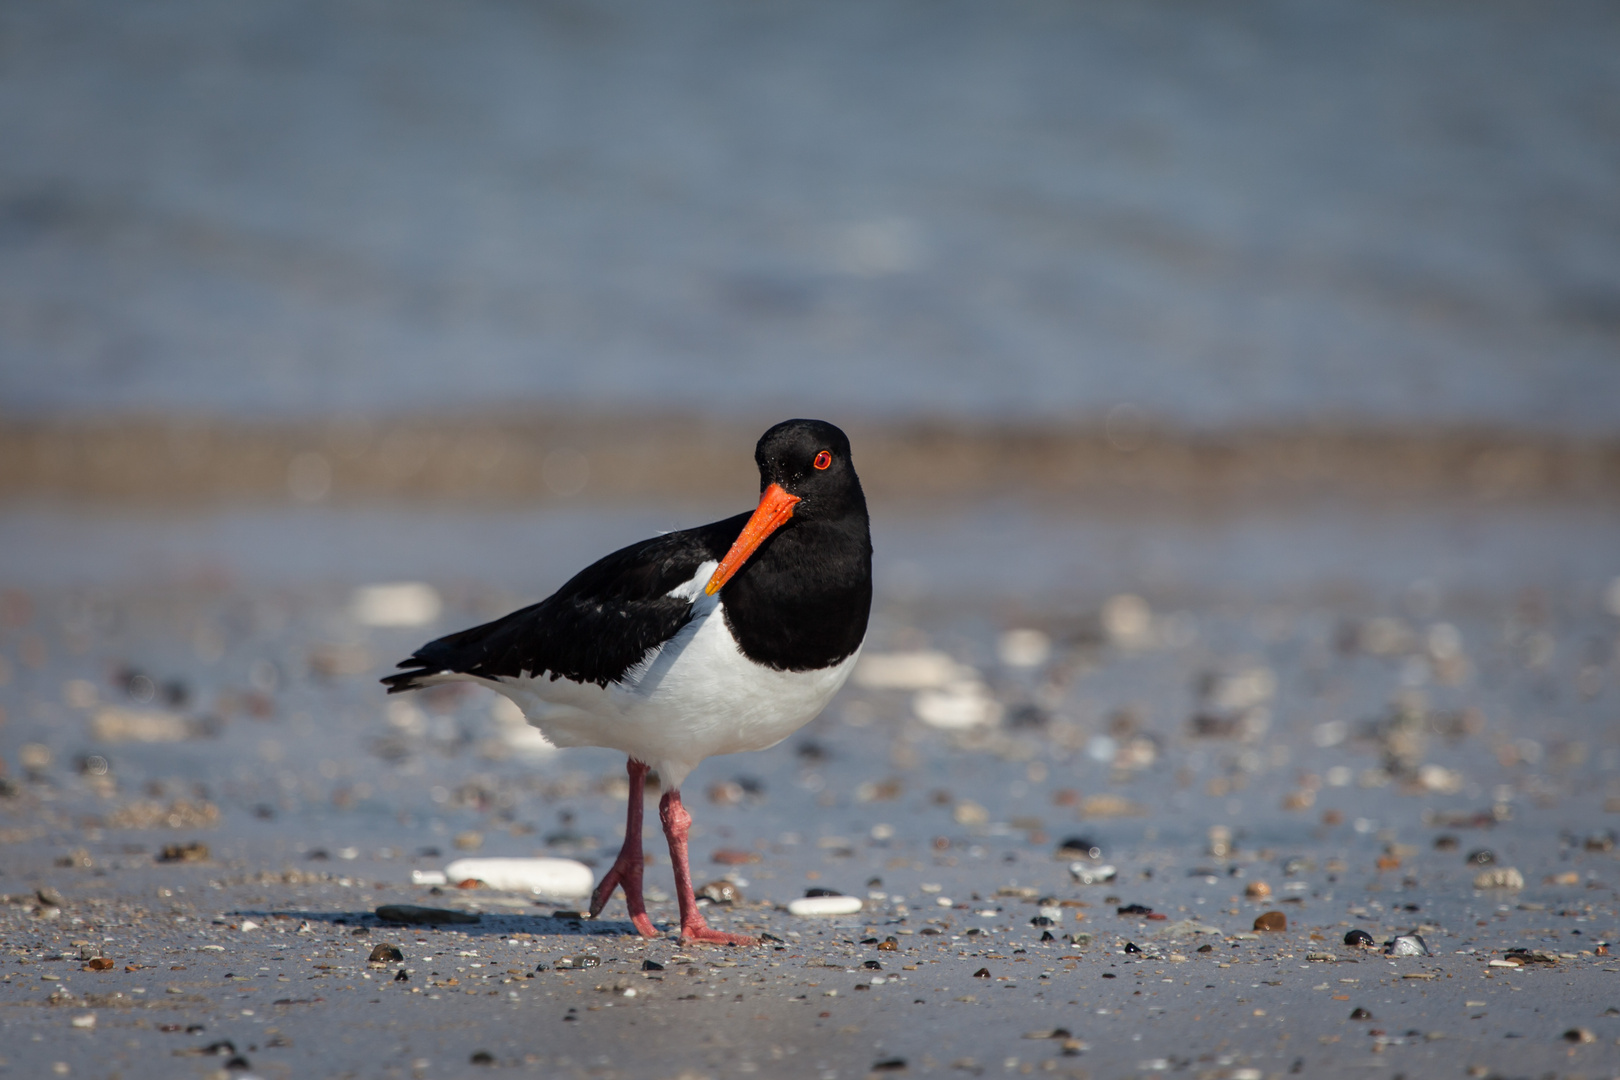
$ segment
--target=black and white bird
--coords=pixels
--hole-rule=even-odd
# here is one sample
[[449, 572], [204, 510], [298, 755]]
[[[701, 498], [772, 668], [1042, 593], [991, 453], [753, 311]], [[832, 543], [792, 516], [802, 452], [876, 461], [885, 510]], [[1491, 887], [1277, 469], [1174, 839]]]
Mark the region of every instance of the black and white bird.
[[680, 786], [706, 756], [773, 747], [820, 713], [851, 672], [866, 634], [872, 596], [870, 522], [845, 433], [827, 422], [795, 418], [776, 425], [763, 435], [755, 448], [762, 493], [756, 510], [711, 524], [658, 536], [616, 551], [578, 573], [549, 598], [492, 622], [432, 641], [397, 666], [407, 670], [383, 679], [390, 693], [455, 681], [473, 681], [510, 697], [554, 745], [608, 747], [628, 754], [629, 804], [624, 848], [591, 897], [591, 916], [598, 914], [621, 885], [633, 923], [642, 935], [657, 936], [643, 902], [642, 795], [649, 766], [664, 785], [659, 814], [669, 845], [680, 911], [680, 939], [742, 945], [755, 939], [709, 929], [696, 904], [686, 850], [691, 818], [681, 803]]

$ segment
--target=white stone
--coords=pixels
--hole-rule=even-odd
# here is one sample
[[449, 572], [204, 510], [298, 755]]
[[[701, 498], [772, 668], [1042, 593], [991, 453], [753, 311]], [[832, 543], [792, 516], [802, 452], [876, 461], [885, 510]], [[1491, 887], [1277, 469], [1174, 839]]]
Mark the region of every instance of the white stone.
[[1051, 640], [1047, 634], [1037, 629], [1020, 628], [1008, 630], [1001, 635], [998, 641], [998, 657], [1002, 663], [1010, 667], [1033, 668], [1044, 664], [1051, 656]]
[[438, 618], [442, 607], [439, 595], [431, 585], [418, 582], [402, 582], [364, 586], [355, 590], [350, 599], [350, 612], [353, 619], [362, 625], [377, 627], [418, 627], [431, 623]]
[[551, 897], [582, 897], [590, 894], [595, 880], [591, 869], [578, 861], [558, 858], [481, 857], [456, 860], [446, 867], [445, 876], [451, 882], [475, 879], [494, 889], [530, 892]]
[[873, 689], [919, 690], [940, 687], [973, 674], [944, 653], [931, 650], [918, 650], [905, 652], [864, 654], [851, 675], [857, 686]]
[[411, 870], [411, 879], [413, 884], [422, 885], [443, 885], [449, 883], [445, 872], [433, 870]]
[[843, 896], [820, 896], [800, 898], [792, 901], [787, 905], [789, 913], [798, 916], [834, 916], [858, 913], [863, 907], [863, 901], [859, 897]]
[[1001, 716], [1000, 705], [994, 701], [985, 685], [975, 681], [952, 683], [941, 689], [920, 690], [913, 698], [913, 711], [919, 720], [932, 727], [945, 730], [962, 730], [997, 723]]

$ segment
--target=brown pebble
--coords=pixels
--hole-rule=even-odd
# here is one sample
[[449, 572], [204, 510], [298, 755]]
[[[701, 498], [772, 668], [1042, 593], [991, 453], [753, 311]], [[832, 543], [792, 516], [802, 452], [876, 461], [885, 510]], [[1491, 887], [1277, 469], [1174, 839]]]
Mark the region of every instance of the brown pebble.
[[1245, 894], [1248, 899], [1255, 900], [1269, 898], [1272, 892], [1271, 887], [1266, 882], [1260, 881], [1249, 882], [1245, 889]]
[[719, 849], [712, 854], [712, 862], [723, 865], [740, 865], [757, 863], [761, 861], [761, 856], [756, 852], [740, 849]]
[[84, 970], [98, 971], [104, 971], [112, 969], [115, 965], [115, 961], [105, 957], [99, 957], [89, 960], [83, 967]]
[[368, 958], [368, 962], [375, 963], [402, 962], [404, 958], [400, 949], [392, 943], [383, 942], [375, 945]]
[[1280, 911], [1268, 911], [1261, 914], [1254, 920], [1253, 927], [1254, 931], [1285, 931], [1287, 927], [1286, 916]]
[[1571, 1043], [1588, 1044], [1596, 1042], [1596, 1037], [1590, 1030], [1578, 1027], [1570, 1029], [1563, 1033], [1563, 1038]]

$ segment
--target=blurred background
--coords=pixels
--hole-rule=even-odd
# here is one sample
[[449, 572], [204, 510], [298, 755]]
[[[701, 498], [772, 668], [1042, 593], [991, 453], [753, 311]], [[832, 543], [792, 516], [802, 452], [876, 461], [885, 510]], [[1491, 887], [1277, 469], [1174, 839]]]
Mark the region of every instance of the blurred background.
[[[1620, 462], [1620, 19], [1612, 4], [1177, 3], [841, 4], [434, 3], [305, 5], [13, 3], [0, 12], [0, 533], [12, 584], [69, 584], [133, 574], [226, 581], [460, 574], [535, 591], [604, 547], [750, 502], [753, 438], [783, 415], [822, 415], [849, 428], [875, 505], [891, 588], [971, 584], [1032, 595], [1114, 579], [1208, 578], [1212, 537], [1229, 536], [1226, 577], [1273, 573], [1290, 561], [1245, 554], [1284, 517], [1324, 539], [1284, 545], [1303, 574], [1401, 579], [1385, 552], [1451, 514], [1489, 513], [1553, 535], [1612, 538]], [[1011, 542], [1024, 558], [986, 558], [985, 545]]]

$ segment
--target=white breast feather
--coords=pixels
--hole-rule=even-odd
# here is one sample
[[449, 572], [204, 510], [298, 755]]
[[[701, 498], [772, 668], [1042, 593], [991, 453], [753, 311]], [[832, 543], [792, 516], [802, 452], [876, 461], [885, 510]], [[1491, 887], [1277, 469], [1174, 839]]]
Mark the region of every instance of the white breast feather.
[[560, 746], [601, 746], [619, 750], [655, 767], [666, 789], [677, 788], [705, 756], [773, 747], [820, 712], [846, 679], [860, 650], [834, 667], [808, 672], [776, 671], [749, 660], [738, 647], [719, 609], [719, 597], [703, 592], [718, 563], [712, 559], [699, 566], [693, 577], [666, 594], [693, 602], [693, 618], [682, 630], [626, 673], [622, 680], [605, 688], [545, 676], [480, 680], [510, 697], [553, 744]]

